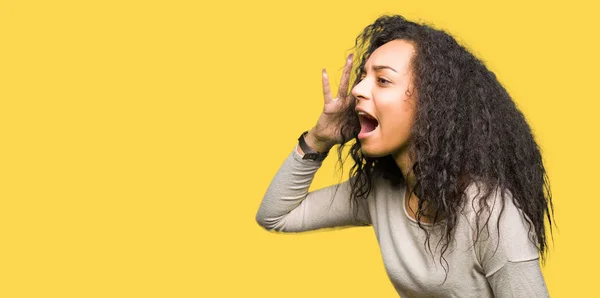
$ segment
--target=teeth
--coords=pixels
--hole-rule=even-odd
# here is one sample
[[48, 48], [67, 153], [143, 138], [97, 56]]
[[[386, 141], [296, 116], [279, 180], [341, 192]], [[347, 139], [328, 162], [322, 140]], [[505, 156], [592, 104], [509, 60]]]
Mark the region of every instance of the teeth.
[[364, 112], [360, 111], [358, 111], [358, 115], [367, 117], [373, 119], [375, 118], [372, 117], [368, 114]]

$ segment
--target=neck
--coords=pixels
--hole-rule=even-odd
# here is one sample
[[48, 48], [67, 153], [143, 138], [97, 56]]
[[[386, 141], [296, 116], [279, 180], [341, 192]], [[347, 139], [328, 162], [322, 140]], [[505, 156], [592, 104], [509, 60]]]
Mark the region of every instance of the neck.
[[412, 189], [416, 182], [415, 178], [414, 173], [410, 172], [413, 164], [411, 160], [407, 150], [402, 150], [393, 155], [395, 161], [398, 167], [400, 168], [408, 189]]
[[[410, 158], [408, 150], [402, 150], [397, 153], [393, 155], [395, 161], [397, 165], [400, 169], [404, 178], [406, 185], [406, 190], [405, 200], [406, 208], [409, 214], [412, 218], [416, 219], [417, 215], [419, 200], [415, 193], [411, 193], [416, 183], [416, 179], [413, 172], [411, 170], [414, 162]], [[430, 210], [425, 202], [423, 213], [421, 217], [421, 220], [426, 223], [430, 223], [433, 222], [433, 215], [435, 214], [435, 210]], [[410, 197], [408, 196], [411, 192]]]

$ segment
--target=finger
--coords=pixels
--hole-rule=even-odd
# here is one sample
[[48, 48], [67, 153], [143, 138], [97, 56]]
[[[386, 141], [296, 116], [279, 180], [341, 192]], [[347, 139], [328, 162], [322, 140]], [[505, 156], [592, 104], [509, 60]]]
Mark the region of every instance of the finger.
[[352, 62], [353, 54], [351, 53], [348, 57], [346, 61], [346, 65], [345, 65], [340, 84], [338, 91], [338, 98], [345, 98], [347, 95], [349, 85], [349, 81], [352, 68]]
[[322, 80], [323, 90], [324, 100], [325, 104], [326, 104], [332, 101], [332, 97], [330, 88], [329, 79], [325, 69], [323, 69], [322, 72]]

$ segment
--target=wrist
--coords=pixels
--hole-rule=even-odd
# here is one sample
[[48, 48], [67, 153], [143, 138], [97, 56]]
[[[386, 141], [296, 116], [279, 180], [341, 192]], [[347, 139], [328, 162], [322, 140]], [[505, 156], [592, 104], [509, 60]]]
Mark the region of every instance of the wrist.
[[315, 137], [314, 129], [311, 129], [305, 136], [305, 141], [308, 146], [315, 151], [320, 152], [322, 153], [327, 152], [333, 147], [332, 145], [322, 141]]
[[[329, 151], [328, 146], [323, 144], [324, 143], [315, 138], [308, 137], [308, 135], [309, 131], [304, 131], [298, 139], [299, 142], [298, 147], [298, 151], [303, 155], [302, 158], [304, 160], [323, 161], [327, 156]], [[307, 136], [310, 143], [311, 144], [307, 143]]]

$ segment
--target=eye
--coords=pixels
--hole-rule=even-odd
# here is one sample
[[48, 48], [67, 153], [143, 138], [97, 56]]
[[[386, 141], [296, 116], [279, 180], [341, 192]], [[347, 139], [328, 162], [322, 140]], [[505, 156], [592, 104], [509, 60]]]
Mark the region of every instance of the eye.
[[389, 82], [389, 81], [382, 78], [378, 78], [378, 82], [382, 83], [383, 84], [387, 84], [392, 82]]

